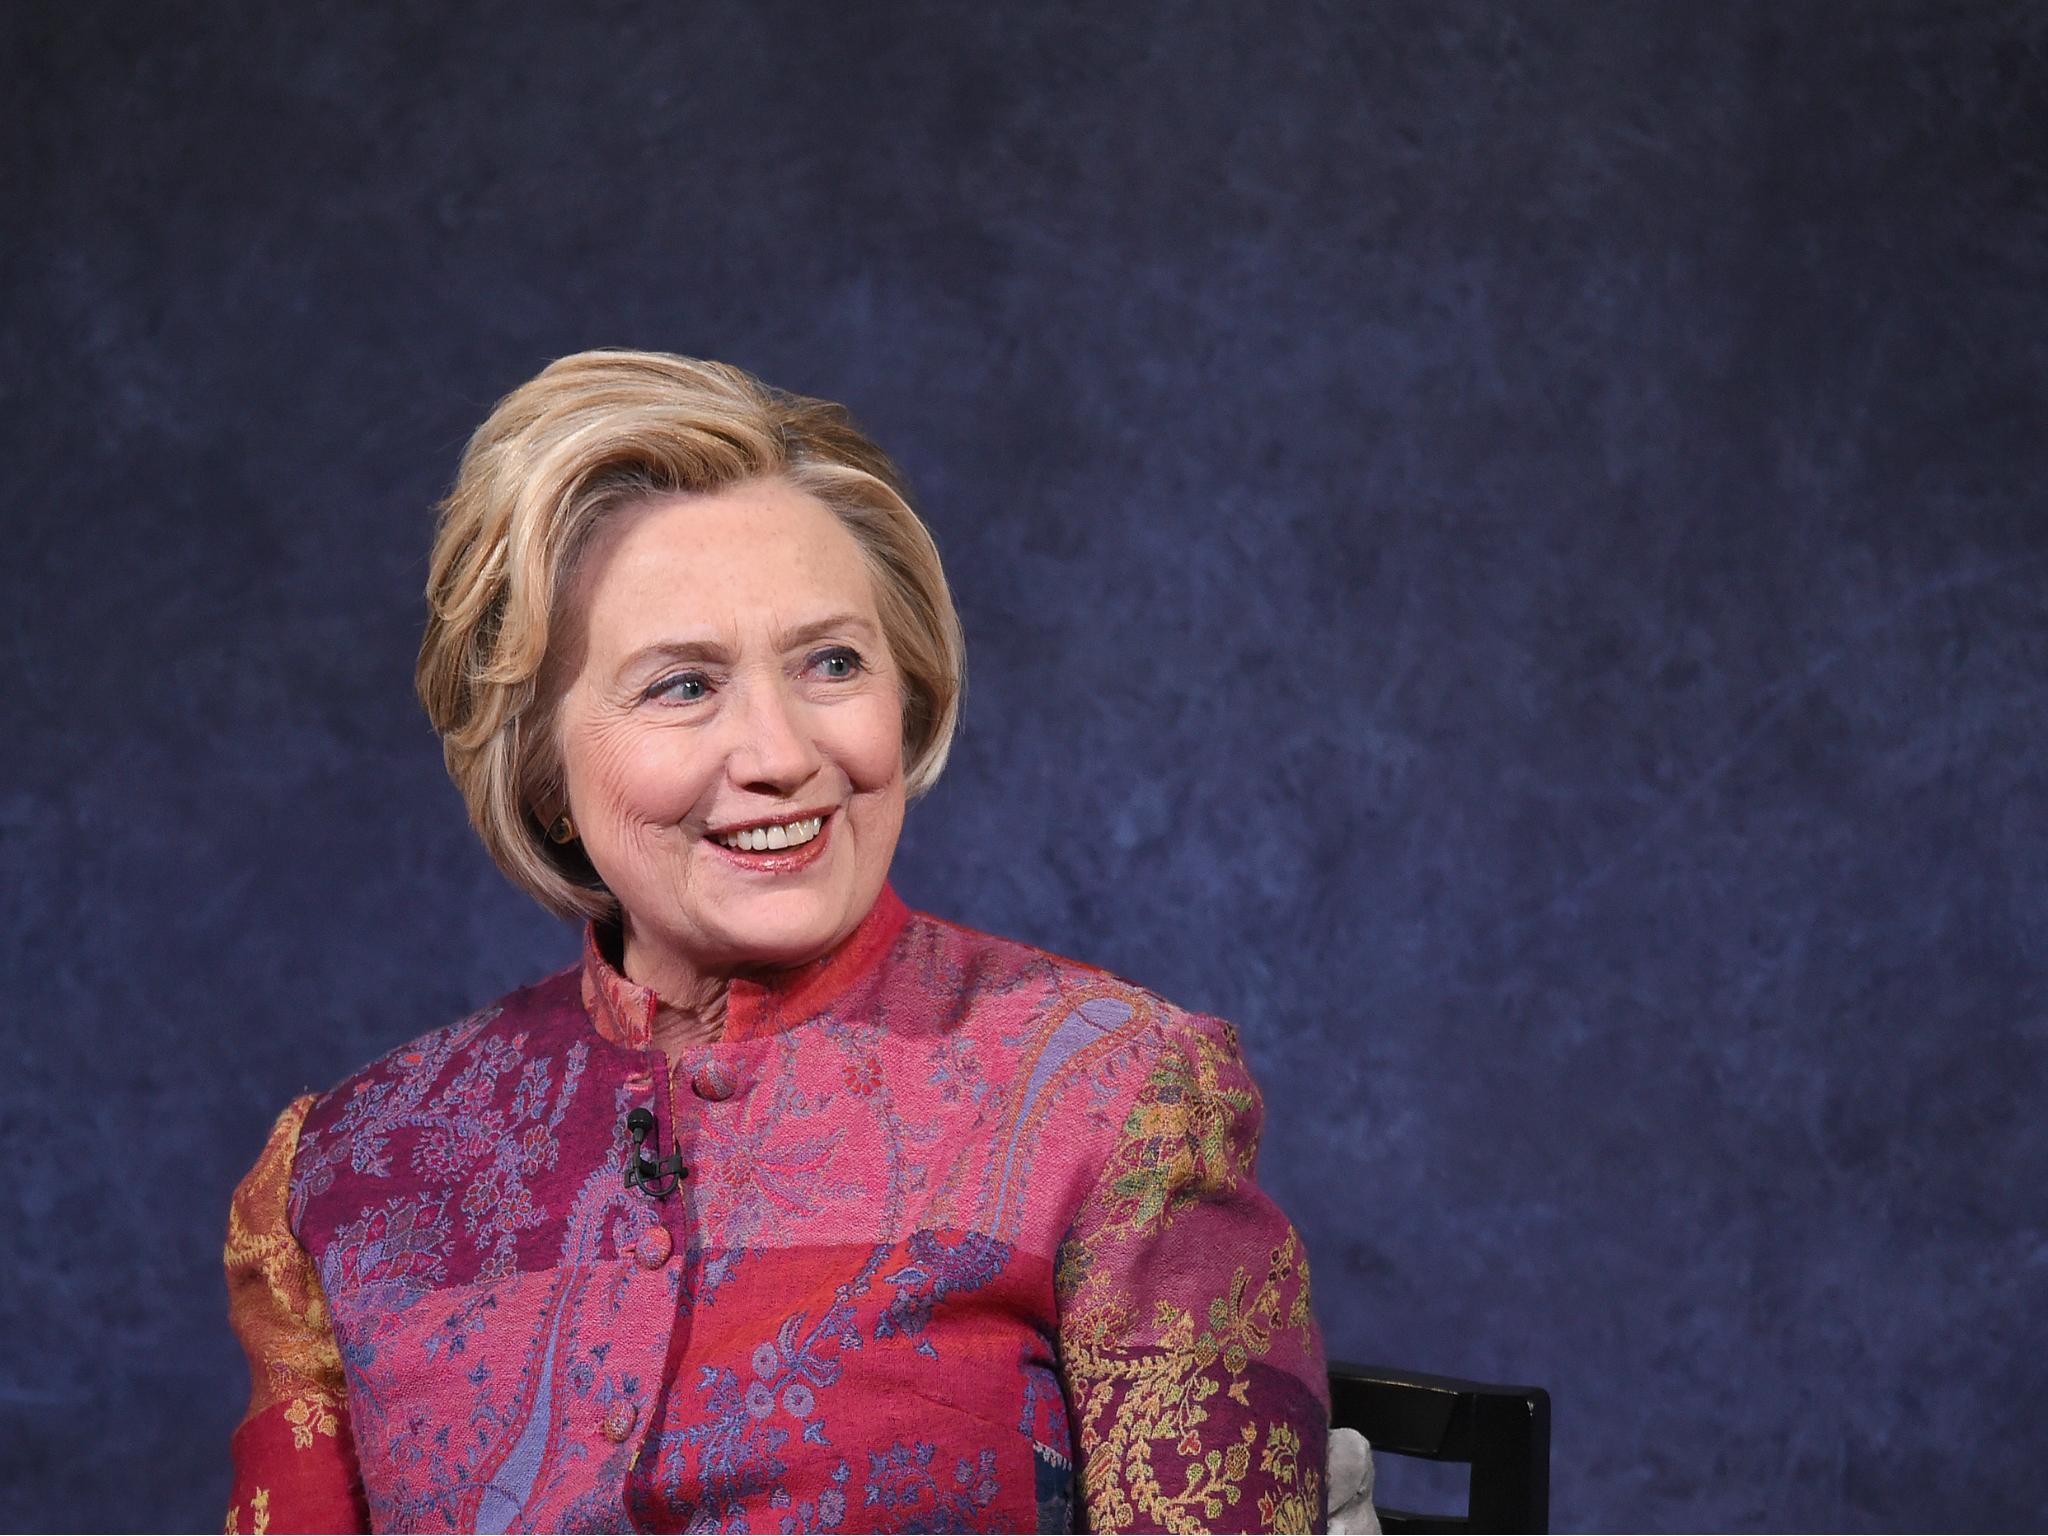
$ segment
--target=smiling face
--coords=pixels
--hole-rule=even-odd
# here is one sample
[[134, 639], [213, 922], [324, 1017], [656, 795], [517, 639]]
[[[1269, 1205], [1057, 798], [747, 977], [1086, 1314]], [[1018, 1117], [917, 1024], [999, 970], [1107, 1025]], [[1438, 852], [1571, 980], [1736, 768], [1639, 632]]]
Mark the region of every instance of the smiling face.
[[901, 684], [878, 615], [871, 576], [857, 541], [821, 501], [772, 478], [709, 494], [658, 498], [616, 514], [597, 531], [572, 586], [556, 727], [569, 812], [588, 859], [622, 906], [627, 975], [679, 1004], [708, 983], [737, 972], [796, 965], [827, 953], [856, 928], [882, 890], [901, 828], [905, 804]]

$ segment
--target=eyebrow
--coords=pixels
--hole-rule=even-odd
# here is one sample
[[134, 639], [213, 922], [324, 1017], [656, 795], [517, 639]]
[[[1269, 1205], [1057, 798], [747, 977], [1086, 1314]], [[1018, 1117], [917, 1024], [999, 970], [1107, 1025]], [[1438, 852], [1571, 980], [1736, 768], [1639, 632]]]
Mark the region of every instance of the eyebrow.
[[[730, 663], [732, 653], [728, 646], [716, 639], [677, 639], [656, 641], [631, 653], [618, 669], [617, 675], [623, 677], [652, 662], [698, 661], [714, 664]], [[777, 636], [777, 648], [782, 651], [793, 650], [832, 633], [852, 633], [871, 639], [875, 634], [874, 626], [857, 614], [847, 612], [833, 614], [792, 627]]]

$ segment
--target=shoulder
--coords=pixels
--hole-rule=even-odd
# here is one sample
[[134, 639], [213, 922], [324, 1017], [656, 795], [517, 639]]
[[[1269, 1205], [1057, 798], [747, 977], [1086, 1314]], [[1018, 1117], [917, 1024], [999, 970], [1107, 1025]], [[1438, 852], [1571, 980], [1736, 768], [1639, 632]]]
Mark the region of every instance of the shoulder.
[[276, 1238], [283, 1229], [288, 1187], [305, 1118], [316, 1098], [310, 1093], [295, 1098], [277, 1118], [255, 1162], [231, 1195], [229, 1230], [226, 1257], [232, 1279], [239, 1264], [246, 1268], [253, 1259], [259, 1268], [265, 1267], [280, 1246]]
[[974, 1014], [1038, 1026], [1031, 1032], [1047, 1043], [1062, 1040], [1105, 1066], [1112, 1060], [1142, 1070], [1162, 1061], [1198, 1060], [1211, 1070], [1246, 1075], [1237, 1029], [1226, 1020], [1179, 1006], [1148, 987], [1088, 963], [920, 912], [912, 914], [899, 941], [899, 954], [909, 971], [938, 994], [957, 996]]
[[551, 1077], [555, 1058], [563, 1058], [563, 1072], [579, 1077], [592, 1035], [581, 1005], [577, 970], [574, 966], [521, 987], [452, 1023], [434, 1029], [389, 1050], [307, 1103], [297, 1141], [293, 1186], [295, 1216], [312, 1182], [323, 1187], [338, 1160], [360, 1171], [381, 1171], [388, 1158], [385, 1141], [429, 1102], [447, 1097], [451, 1084], [464, 1101], [477, 1095], [460, 1091], [466, 1082], [488, 1098], [501, 1078], [519, 1079], [528, 1060], [546, 1057]]
[[564, 1030], [582, 1031], [586, 1025], [578, 990], [578, 971], [572, 966], [521, 987], [451, 1023], [436, 1028], [388, 1050], [314, 1100], [308, 1125], [317, 1124], [335, 1103], [348, 1101], [380, 1082], [438, 1076], [486, 1037], [545, 1037]]

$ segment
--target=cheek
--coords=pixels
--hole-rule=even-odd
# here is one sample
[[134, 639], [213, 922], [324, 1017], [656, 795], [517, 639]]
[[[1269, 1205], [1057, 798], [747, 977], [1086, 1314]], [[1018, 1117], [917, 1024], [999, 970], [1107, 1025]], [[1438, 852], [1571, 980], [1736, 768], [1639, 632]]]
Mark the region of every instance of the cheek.
[[681, 820], [702, 795], [706, 774], [678, 733], [622, 729], [591, 734], [566, 758], [571, 799], [582, 802], [583, 817], [597, 816], [616, 823], [623, 833], [642, 823], [669, 825]]
[[903, 764], [902, 710], [894, 695], [882, 694], [861, 702], [859, 709], [849, 709], [838, 733], [837, 756], [857, 791], [882, 791], [901, 784]]

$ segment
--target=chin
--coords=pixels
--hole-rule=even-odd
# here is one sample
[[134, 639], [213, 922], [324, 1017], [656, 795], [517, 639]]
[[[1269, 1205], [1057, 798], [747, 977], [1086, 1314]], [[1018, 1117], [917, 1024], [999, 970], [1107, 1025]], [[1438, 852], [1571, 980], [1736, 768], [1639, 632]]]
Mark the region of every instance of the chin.
[[726, 946], [739, 964], [778, 967], [795, 966], [823, 956], [856, 925], [861, 914], [849, 911], [846, 902], [823, 893], [791, 892], [758, 895], [735, 903], [719, 916]]

